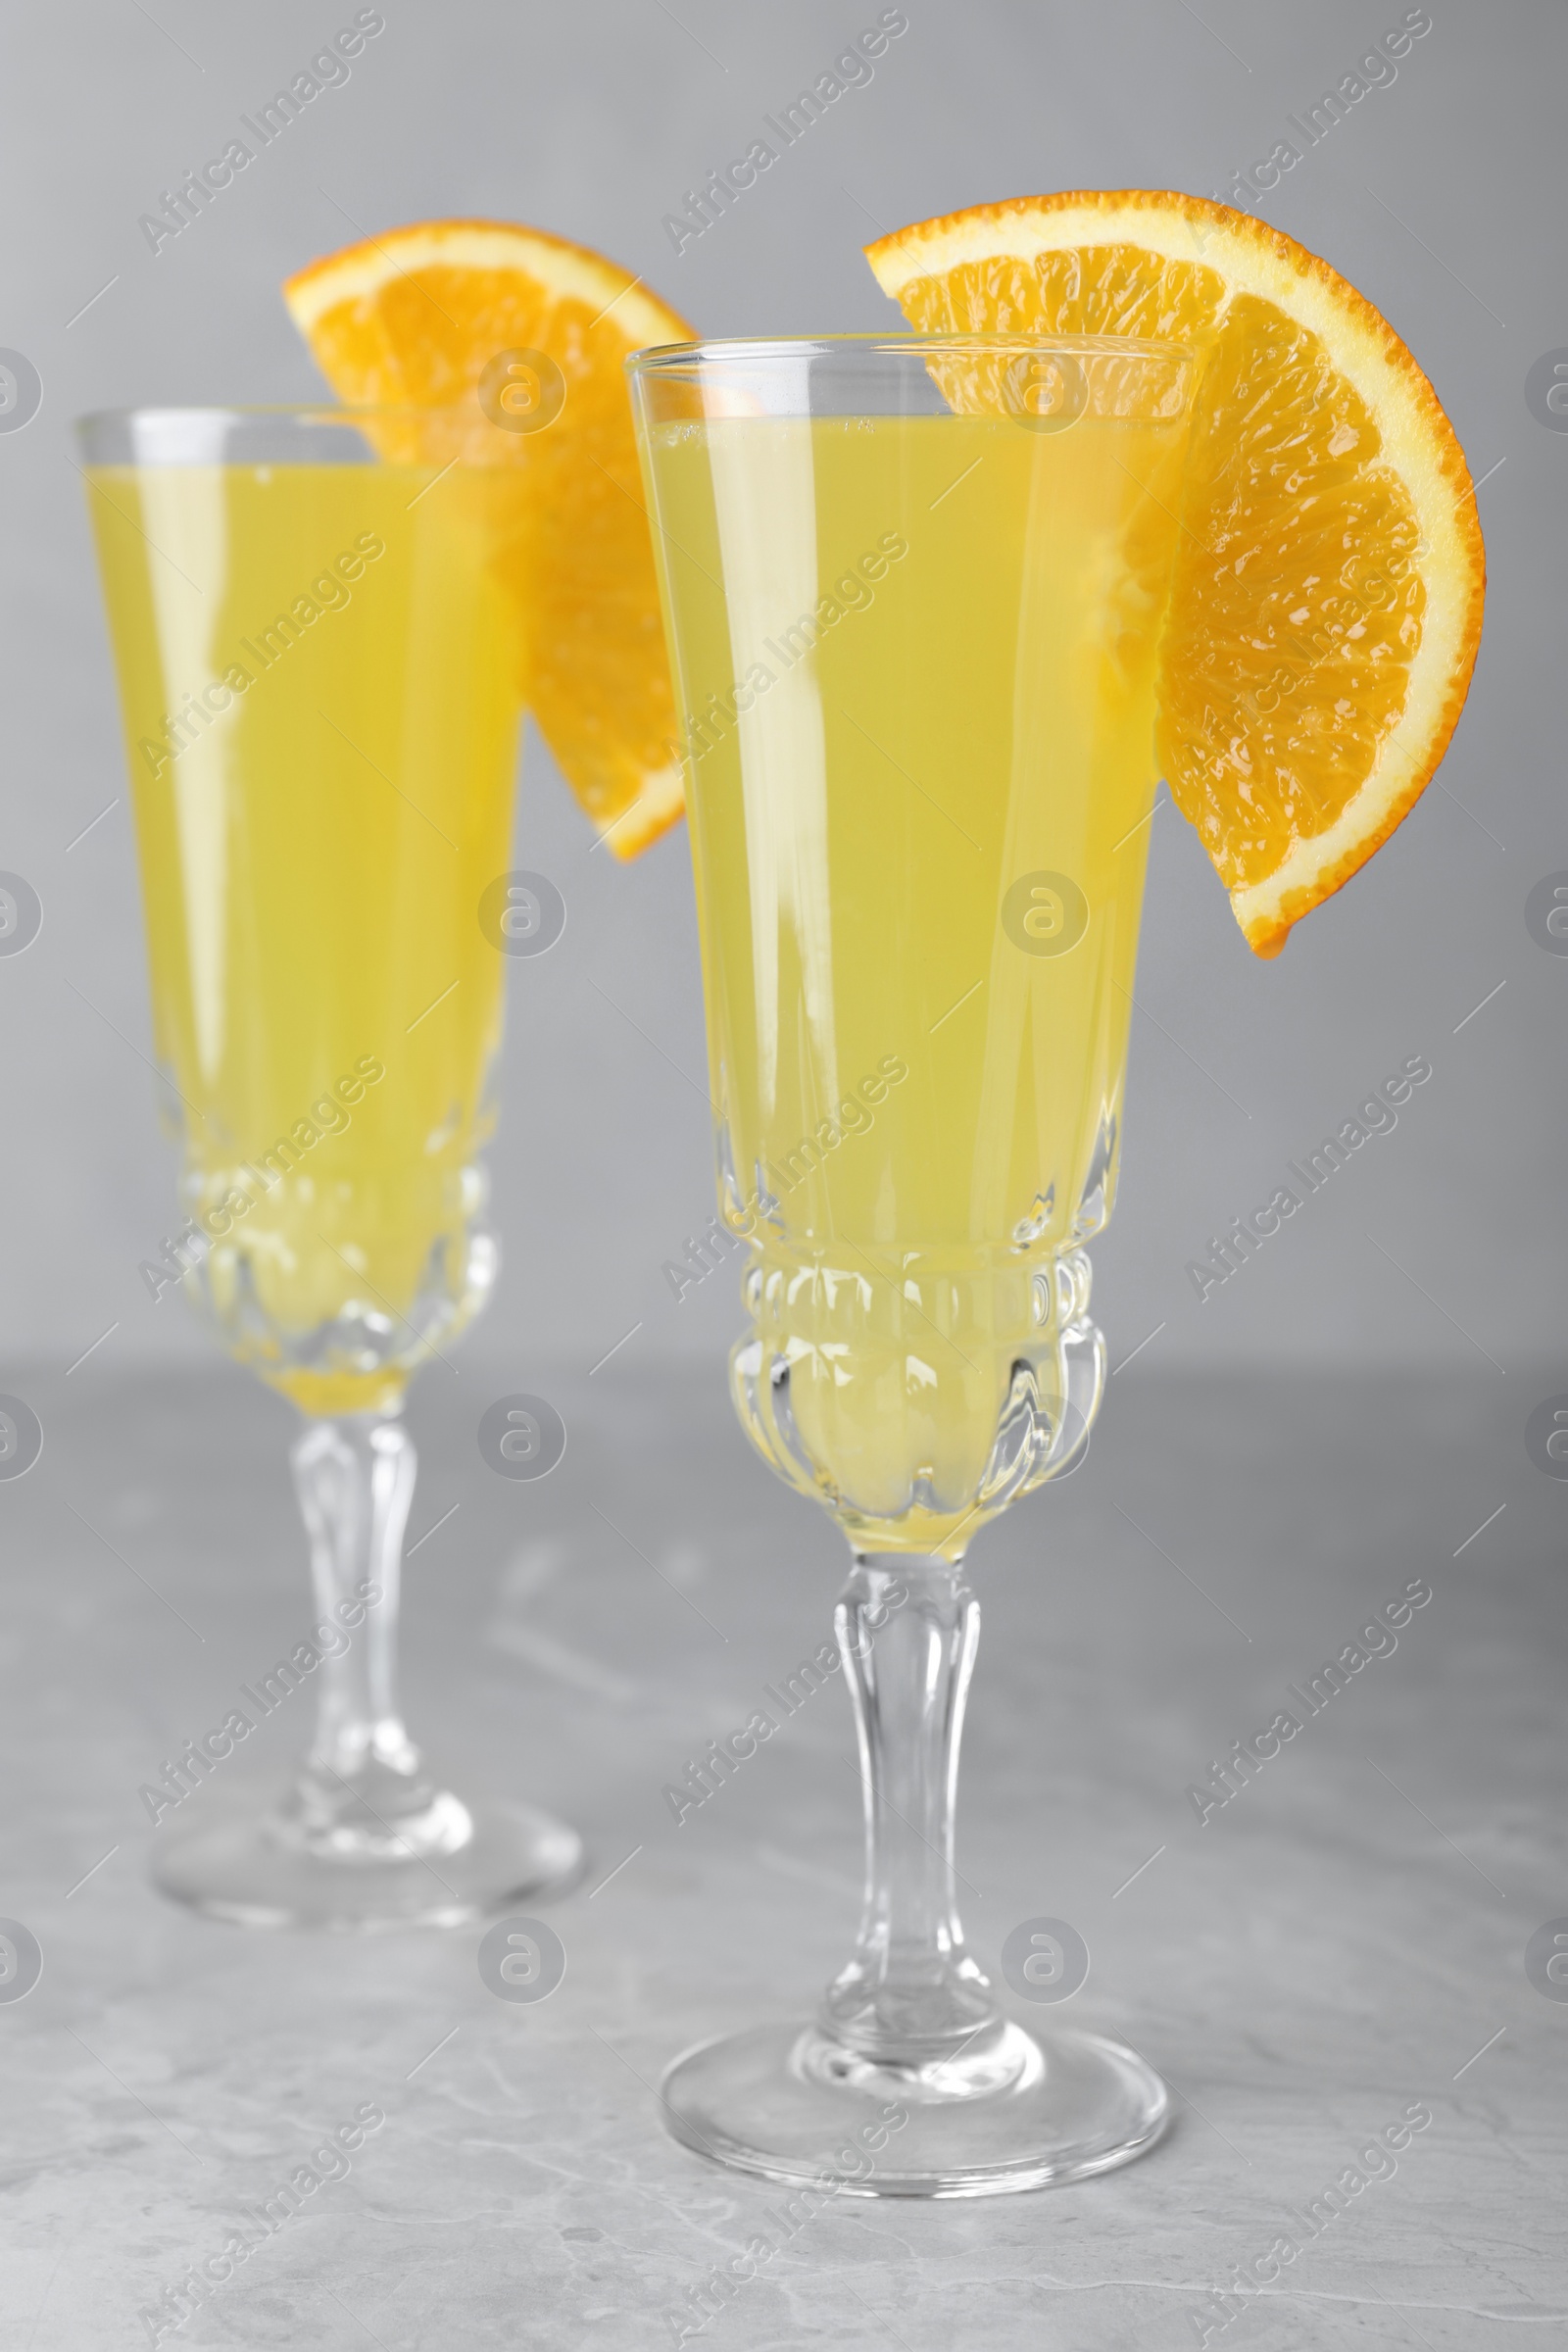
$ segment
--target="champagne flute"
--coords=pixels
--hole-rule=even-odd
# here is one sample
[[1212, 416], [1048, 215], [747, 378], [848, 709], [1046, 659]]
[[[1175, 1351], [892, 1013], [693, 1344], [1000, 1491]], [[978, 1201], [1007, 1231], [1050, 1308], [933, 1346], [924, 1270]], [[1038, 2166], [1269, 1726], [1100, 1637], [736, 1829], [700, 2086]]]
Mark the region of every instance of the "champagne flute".
[[[723, 343], [649, 350], [629, 363], [689, 760], [688, 783], [722, 1216], [752, 1247], [731, 1384], [742, 1425], [778, 1475], [827, 1507], [850, 1540], [853, 1566], [835, 1618], [865, 1785], [866, 1880], [859, 1938], [811, 2021], [745, 2029], [676, 2062], [662, 2092], [671, 2130], [692, 2148], [746, 2171], [868, 2194], [976, 2195], [1072, 2180], [1131, 2159], [1164, 2129], [1169, 2096], [1141, 2057], [1094, 2032], [1030, 2033], [1006, 2017], [964, 1936], [954, 1897], [954, 1820], [959, 1738], [979, 1626], [964, 1554], [982, 1524], [1080, 1456], [1103, 1383], [1084, 1248], [1112, 1206], [1153, 763], [1155, 673], [1201, 351], [1134, 339], [896, 336]], [[1043, 1936], [1024, 1964], [1031, 1985], [1060, 1957]]]
[[165, 1114], [181, 1147], [182, 1226], [141, 1268], [156, 1298], [177, 1282], [205, 1312], [224, 1347], [301, 1410], [291, 1460], [310, 1547], [318, 1618], [308, 1641], [253, 1679], [226, 1727], [170, 1772], [171, 1809], [307, 1674], [319, 1691], [315, 1740], [285, 1801], [263, 1811], [216, 1787], [163, 1832], [153, 1868], [164, 1891], [231, 1922], [363, 1930], [464, 1921], [566, 1882], [581, 1858], [575, 1834], [530, 1808], [468, 1804], [434, 1779], [405, 1728], [396, 1693], [396, 1632], [403, 1541], [416, 1467], [401, 1409], [412, 1373], [446, 1350], [486, 1300], [498, 1268], [478, 1153], [492, 1127], [505, 945], [480, 918], [506, 869], [524, 670], [518, 607], [496, 556], [526, 486], [473, 460], [471, 425], [455, 423], [452, 463], [436, 463], [439, 418], [322, 409], [152, 410], [92, 416], [79, 428], [121, 692], [146, 913], [154, 1026]]

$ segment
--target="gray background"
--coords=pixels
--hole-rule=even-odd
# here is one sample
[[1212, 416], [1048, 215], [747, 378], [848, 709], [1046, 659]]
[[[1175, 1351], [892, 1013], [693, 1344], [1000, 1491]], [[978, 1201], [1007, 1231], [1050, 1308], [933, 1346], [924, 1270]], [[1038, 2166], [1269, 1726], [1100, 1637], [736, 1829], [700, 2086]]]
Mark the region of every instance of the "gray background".
[[[709, 331], [876, 327], [890, 317], [857, 251], [877, 226], [1025, 189], [1129, 182], [1210, 190], [1272, 143], [1402, 10], [1108, 0], [1078, 8], [909, 3], [910, 31], [738, 208], [677, 259], [660, 218], [876, 14], [875, 6], [502, 8], [398, 1], [353, 72], [156, 259], [135, 220], [354, 12], [96, 0], [11, 19], [1, 160], [9, 264], [0, 334], [42, 371], [43, 411], [0, 445], [0, 860], [42, 894], [43, 934], [0, 971], [8, 1136], [0, 1163], [0, 1389], [24, 1392], [49, 1433], [38, 1468], [0, 1490], [0, 1916], [25, 1921], [46, 1956], [36, 1991], [0, 2009], [0, 2337], [27, 2352], [96, 2352], [144, 2340], [137, 2315], [365, 2100], [388, 2119], [355, 2163], [174, 2343], [645, 2352], [775, 2200], [669, 2143], [651, 2087], [684, 2042], [807, 2004], [853, 1934], [858, 1845], [849, 1716], [829, 1692], [708, 1809], [676, 1829], [660, 1788], [821, 1639], [843, 1542], [752, 1458], [724, 1399], [720, 1358], [740, 1313], [729, 1274], [673, 1301], [659, 1271], [711, 1205], [700, 995], [684, 836], [613, 869], [534, 742], [526, 748], [517, 856], [557, 879], [571, 920], [551, 956], [514, 965], [494, 1200], [508, 1266], [489, 1317], [410, 1403], [419, 1448], [406, 1643], [412, 1722], [459, 1788], [537, 1797], [583, 1830], [590, 1877], [549, 1914], [569, 1955], [564, 1985], [536, 2009], [495, 2002], [475, 1970], [476, 1933], [339, 1947], [209, 1926], [151, 1894], [141, 1785], [304, 1633], [303, 1544], [282, 1461], [291, 1414], [223, 1363], [175, 1298], [155, 1309], [134, 1270], [172, 1220], [172, 1164], [154, 1118], [138, 900], [107, 653], [68, 419], [108, 403], [310, 398], [317, 387], [274, 292], [283, 274], [365, 228], [466, 211], [535, 220], [612, 252]], [[719, 2352], [903, 2345], [906, 2352], [1178, 2352], [1207, 2299], [1415, 2099], [1433, 2125], [1221, 2344], [1469, 2351], [1564, 2340], [1563, 2004], [1526, 1981], [1526, 1939], [1568, 1908], [1562, 1829], [1563, 1484], [1531, 1465], [1525, 1420], [1568, 1376], [1560, 1346], [1561, 998], [1568, 970], [1524, 931], [1530, 885], [1568, 862], [1552, 710], [1568, 444], [1526, 411], [1526, 370], [1568, 337], [1553, 182], [1568, 29], [1556, 10], [1433, 3], [1434, 30], [1268, 200], [1269, 213], [1379, 302], [1430, 370], [1473, 461], [1493, 569], [1488, 643], [1444, 776], [1387, 851], [1268, 966], [1250, 956], [1194, 835], [1169, 811], [1156, 818], [1121, 1204], [1095, 1261], [1117, 1375], [1085, 1465], [989, 1529], [974, 1561], [986, 1618], [960, 1818], [964, 1919], [987, 1968], [1022, 1919], [1065, 1916], [1094, 1955], [1066, 2021], [1125, 2034], [1176, 2088], [1178, 2128], [1147, 2161], [1077, 2189], [935, 2209], [835, 2202], [699, 2342]], [[1411, 1054], [1434, 1078], [1248, 1269], [1200, 1306], [1183, 1264]], [[1236, 1802], [1200, 1829], [1183, 1789], [1414, 1576], [1435, 1600]], [[572, 1433], [559, 1473], [520, 1487], [484, 1471], [473, 1430], [498, 1390], [549, 1393]], [[270, 1724], [244, 1769], [275, 1787], [306, 1727]]]
[[[199, 1357], [209, 1345], [176, 1296], [155, 1307], [134, 1270], [172, 1225], [172, 1165], [154, 1119], [140, 915], [112, 681], [69, 418], [97, 405], [308, 398], [319, 387], [275, 293], [282, 275], [366, 229], [441, 214], [520, 218], [590, 242], [636, 270], [708, 333], [875, 328], [893, 318], [858, 250], [879, 227], [1025, 189], [1135, 183], [1210, 192], [1273, 142], [1402, 9], [1098, 3], [1092, 8], [909, 1], [910, 29], [733, 211], [677, 258], [661, 219], [878, 13], [815, 1], [784, 10], [648, 0], [566, 8], [388, 4], [386, 31], [195, 224], [153, 256], [136, 220], [354, 13], [284, 0], [263, 12], [96, 0], [13, 18], [1, 176], [10, 230], [3, 341], [40, 368], [45, 406], [25, 431], [1, 437], [0, 865], [26, 875], [46, 906], [40, 940], [0, 971], [8, 1143], [0, 1169], [0, 1329], [6, 1361], [71, 1361], [118, 1323], [77, 1381], [152, 1356]], [[1543, 430], [1523, 403], [1529, 364], [1568, 338], [1556, 207], [1544, 168], [1557, 143], [1568, 30], [1557, 9], [1435, 1], [1433, 31], [1264, 201], [1270, 219], [1330, 260], [1382, 307], [1433, 376], [1478, 476], [1492, 573], [1486, 639], [1468, 708], [1439, 782], [1375, 864], [1265, 967], [1247, 951], [1195, 834], [1168, 808], [1155, 821], [1120, 1206], [1094, 1257], [1113, 1358], [1163, 1322], [1151, 1362], [1447, 1363], [1489, 1379], [1554, 1356], [1560, 1317], [1561, 1007], [1568, 969], [1525, 934], [1528, 887], [1568, 860], [1553, 712], [1568, 436]], [[659, 1270], [712, 1207], [699, 978], [684, 832], [625, 871], [599, 853], [537, 739], [528, 741], [519, 798], [518, 861], [553, 875], [571, 910], [565, 940], [546, 958], [514, 967], [494, 1200], [508, 1264], [488, 1320], [466, 1343], [484, 1360], [589, 1365], [639, 1320], [627, 1357], [716, 1356], [738, 1321], [733, 1277], [717, 1273], [677, 1305]], [[1390, 1068], [1419, 1052], [1436, 1073], [1401, 1115], [1235, 1280], [1200, 1305], [1182, 1270], [1223, 1219], [1255, 1203]]]

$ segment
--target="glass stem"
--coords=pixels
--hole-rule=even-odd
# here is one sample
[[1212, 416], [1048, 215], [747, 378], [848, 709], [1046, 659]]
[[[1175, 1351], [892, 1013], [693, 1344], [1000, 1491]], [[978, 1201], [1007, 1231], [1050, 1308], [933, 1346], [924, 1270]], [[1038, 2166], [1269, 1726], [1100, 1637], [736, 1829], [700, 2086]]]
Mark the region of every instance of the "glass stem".
[[864, 1794], [866, 1872], [864, 1910], [855, 1954], [825, 1994], [823, 2020], [832, 2035], [863, 2057], [906, 2066], [940, 2062], [1001, 2020], [989, 1983], [966, 1949], [956, 1904], [954, 1847], [957, 1770], [963, 1712], [979, 1636], [979, 1606], [959, 1565], [935, 1556], [858, 1554], [836, 1610], [835, 1627], [855, 1711]]
[[309, 1847], [333, 1858], [382, 1862], [453, 1851], [470, 1831], [463, 1808], [431, 1784], [398, 1711], [396, 1658], [403, 1539], [416, 1474], [414, 1443], [397, 1415], [364, 1414], [311, 1419], [291, 1448], [291, 1465], [309, 1542], [318, 1619], [311, 1640], [319, 1654], [316, 1734], [288, 1809], [291, 1826]]

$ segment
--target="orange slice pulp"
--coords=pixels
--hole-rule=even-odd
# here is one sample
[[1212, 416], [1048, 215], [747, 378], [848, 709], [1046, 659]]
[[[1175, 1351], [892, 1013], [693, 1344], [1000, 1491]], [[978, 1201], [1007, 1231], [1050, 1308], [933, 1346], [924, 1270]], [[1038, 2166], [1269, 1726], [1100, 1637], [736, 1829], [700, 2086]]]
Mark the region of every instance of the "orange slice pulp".
[[1464, 703], [1480, 636], [1486, 568], [1472, 483], [1460, 447], [1427, 378], [1383, 317], [1327, 265], [1259, 220], [1175, 192], [1087, 191], [977, 207], [899, 230], [865, 249], [876, 279], [917, 330], [1216, 338], [1204, 376], [1161, 665], [1158, 751], [1173, 799], [1199, 830], [1251, 948], [1276, 956], [1295, 922], [1343, 885], [1406, 815], [1440, 762]]
[[[318, 261], [286, 281], [283, 294], [292, 318], [336, 395], [348, 405], [408, 405], [467, 418], [465, 448], [482, 447], [486, 463], [516, 467], [529, 518], [513, 549], [529, 606], [529, 700], [542, 732], [578, 800], [619, 858], [632, 858], [683, 813], [683, 767], [622, 361], [643, 345], [691, 340], [692, 329], [628, 272], [594, 252], [537, 230], [498, 222], [454, 220], [397, 228]], [[449, 448], [433, 415], [426, 453], [441, 459]]]

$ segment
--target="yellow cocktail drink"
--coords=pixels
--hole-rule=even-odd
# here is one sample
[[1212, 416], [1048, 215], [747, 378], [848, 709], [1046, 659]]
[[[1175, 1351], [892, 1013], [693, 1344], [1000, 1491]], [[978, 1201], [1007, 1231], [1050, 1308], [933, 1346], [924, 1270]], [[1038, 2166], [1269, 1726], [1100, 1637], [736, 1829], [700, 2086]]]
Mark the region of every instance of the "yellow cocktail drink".
[[156, 1039], [183, 1131], [187, 1231], [175, 1258], [194, 1263], [230, 1347], [310, 1412], [368, 1411], [397, 1400], [425, 1330], [463, 1321], [468, 1219], [477, 1204], [473, 1159], [489, 1124], [485, 1076], [499, 1037], [503, 961], [477, 920], [481, 892], [507, 868], [520, 698], [519, 613], [492, 563], [494, 510], [484, 471], [382, 464], [184, 465], [95, 466], [91, 501], [117, 658], [145, 894]]
[[724, 416], [655, 424], [646, 436], [690, 754], [689, 793], [725, 1217], [756, 1249], [747, 1288], [757, 1338], [736, 1359], [743, 1419], [775, 1465], [830, 1501], [858, 1544], [924, 1552], [966, 1541], [1020, 1364], [1050, 1384], [1042, 1352], [1075, 1311], [1072, 1247], [1105, 1222], [1114, 1187], [1135, 952], [1152, 795], [1155, 652], [1176, 539], [1186, 416], [1161, 419], [1156, 415], [1080, 415], [1061, 429], [1010, 415]]

